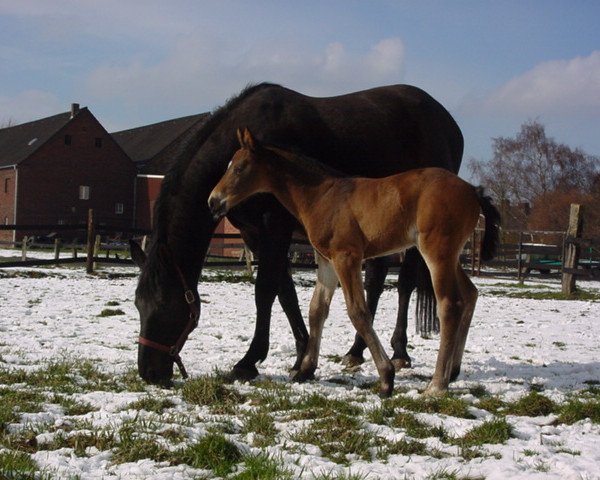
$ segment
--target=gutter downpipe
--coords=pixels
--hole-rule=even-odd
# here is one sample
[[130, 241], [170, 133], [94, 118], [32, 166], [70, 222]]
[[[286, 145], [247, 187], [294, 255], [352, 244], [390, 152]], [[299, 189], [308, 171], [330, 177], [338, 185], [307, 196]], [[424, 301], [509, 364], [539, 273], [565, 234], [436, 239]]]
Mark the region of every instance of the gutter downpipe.
[[[13, 224], [16, 225], [17, 223], [17, 219], [18, 197], [18, 184], [19, 186], [18, 177], [18, 172], [17, 165], [13, 166], [15, 173], [15, 184], [14, 201]], [[16, 230], [13, 230], [13, 244], [16, 243]]]

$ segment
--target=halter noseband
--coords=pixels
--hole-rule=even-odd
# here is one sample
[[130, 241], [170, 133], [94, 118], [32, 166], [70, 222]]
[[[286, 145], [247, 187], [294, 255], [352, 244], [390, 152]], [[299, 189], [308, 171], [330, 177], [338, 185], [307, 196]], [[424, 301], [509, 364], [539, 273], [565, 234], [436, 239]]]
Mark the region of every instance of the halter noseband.
[[181, 358], [179, 354], [183, 347], [190, 333], [197, 327], [200, 315], [200, 307], [196, 302], [196, 298], [193, 292], [189, 287], [181, 270], [176, 264], [175, 267], [184, 290], [184, 298], [189, 307], [189, 319], [180, 335], [175, 343], [171, 346], [158, 343], [141, 336], [139, 336], [138, 343], [143, 345], [165, 353], [172, 357], [179, 369], [183, 378], [187, 379], [188, 375]]

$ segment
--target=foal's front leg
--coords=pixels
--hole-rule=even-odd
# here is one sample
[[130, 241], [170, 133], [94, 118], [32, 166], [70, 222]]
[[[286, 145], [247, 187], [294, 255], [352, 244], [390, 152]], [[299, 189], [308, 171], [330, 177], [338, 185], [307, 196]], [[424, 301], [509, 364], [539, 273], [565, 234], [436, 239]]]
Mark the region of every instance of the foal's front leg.
[[394, 368], [373, 328], [371, 315], [368, 309], [364, 292], [361, 269], [362, 257], [351, 252], [341, 252], [333, 259], [333, 263], [343, 289], [349, 316], [357, 332], [365, 341], [370, 351], [377, 368], [380, 378], [380, 397], [388, 397], [392, 395], [395, 372]]
[[298, 371], [291, 371], [291, 377], [293, 380], [302, 382], [313, 378], [317, 367], [323, 328], [324, 323], [329, 313], [330, 304], [334, 293], [337, 286], [338, 280], [335, 270], [329, 261], [317, 254], [317, 263], [318, 267], [317, 276], [317, 283], [310, 303], [309, 314], [309, 328], [310, 330], [308, 344], [305, 354]]

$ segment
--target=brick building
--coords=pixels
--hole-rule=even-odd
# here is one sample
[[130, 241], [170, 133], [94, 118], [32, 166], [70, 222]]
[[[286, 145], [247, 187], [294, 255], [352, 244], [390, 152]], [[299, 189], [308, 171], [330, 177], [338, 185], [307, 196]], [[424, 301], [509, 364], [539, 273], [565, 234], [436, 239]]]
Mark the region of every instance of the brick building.
[[137, 175], [135, 182], [135, 199], [136, 206], [135, 227], [145, 229], [151, 229], [154, 204], [158, 196], [162, 179], [174, 162], [177, 152], [181, 145], [189, 140], [202, 126], [210, 114], [204, 113], [161, 122], [149, 125], [111, 133], [114, 139], [135, 163]]
[[[201, 129], [210, 114], [203, 113], [195, 115], [178, 118], [132, 129], [112, 133], [113, 137], [134, 162], [138, 172], [135, 185], [136, 210], [135, 221], [135, 227], [151, 230], [154, 205], [159, 194], [162, 180], [175, 161], [179, 148]], [[228, 246], [236, 241], [216, 239], [211, 243], [210, 254], [222, 256], [239, 256], [244, 246]], [[217, 227], [215, 233], [228, 233], [236, 234], [240, 232], [225, 219]]]
[[[73, 104], [70, 111], [35, 121], [0, 129], [0, 222], [7, 224], [27, 225], [34, 224], [74, 224], [86, 222], [88, 209], [93, 208], [99, 223], [128, 227], [132, 226], [134, 218], [134, 181], [136, 174], [135, 165], [124, 151], [87, 108], [79, 108], [79, 104]], [[39, 235], [40, 232], [0, 231], [0, 240], [14, 241], [25, 235]]]

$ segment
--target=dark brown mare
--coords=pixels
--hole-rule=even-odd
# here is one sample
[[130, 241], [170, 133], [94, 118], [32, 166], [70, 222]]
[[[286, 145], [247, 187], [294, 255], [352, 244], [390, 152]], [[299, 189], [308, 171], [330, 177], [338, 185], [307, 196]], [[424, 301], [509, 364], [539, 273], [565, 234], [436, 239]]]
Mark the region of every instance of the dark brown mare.
[[[263, 140], [331, 162], [333, 167], [345, 173], [370, 177], [381, 177], [412, 168], [435, 166], [458, 172], [462, 155], [463, 141], [460, 130], [446, 109], [426, 93], [415, 87], [404, 85], [386, 86], [340, 96], [321, 98], [309, 97], [277, 85], [261, 84], [246, 89], [212, 114], [200, 130], [175, 156], [177, 160], [165, 178], [155, 208], [151, 247], [146, 256], [136, 244], [132, 245], [132, 256], [142, 268], [135, 299], [140, 315], [140, 337], [144, 339], [138, 348], [138, 366], [141, 377], [150, 382], [166, 383], [172, 378], [175, 356], [165, 352], [180, 350], [199, 313], [197, 285], [208, 246], [216, 225], [207, 206], [208, 195], [221, 177], [238, 145], [235, 132], [239, 125], [246, 125]], [[254, 377], [259, 373], [255, 365], [267, 357], [272, 303], [277, 295], [291, 324], [297, 347], [296, 369], [302, 359], [308, 337], [289, 270], [287, 253], [297, 221], [270, 195], [261, 195], [229, 211], [228, 217], [240, 230], [251, 248], [258, 254], [259, 262], [255, 290], [257, 312], [254, 336], [247, 352], [235, 365], [233, 373], [240, 377]], [[399, 301], [398, 324], [392, 339], [393, 360], [410, 362], [406, 349], [406, 321], [409, 296], [415, 285], [417, 255], [409, 255], [399, 281]], [[385, 275], [376, 274], [365, 281], [373, 310]], [[364, 344], [360, 338], [349, 352], [350, 359], [360, 361]], [[187, 289], [193, 302], [188, 306], [184, 293]]]
[[482, 192], [449, 171], [438, 168], [417, 169], [379, 179], [344, 176], [323, 167], [314, 160], [273, 146], [262, 146], [247, 129], [237, 132], [241, 147], [235, 154], [226, 173], [211, 193], [208, 202], [211, 210], [217, 218], [250, 196], [259, 193], [271, 193], [303, 226], [312, 245], [318, 253], [318, 277], [309, 312], [310, 335], [307, 350], [295, 378], [301, 381], [312, 377], [317, 367], [322, 329], [338, 279], [342, 287], [349, 316], [358, 334], [365, 340], [379, 372], [381, 396], [390, 396], [393, 388], [394, 369], [374, 330], [364, 294], [361, 266], [364, 259], [382, 256], [416, 246], [423, 257], [431, 274], [441, 328], [440, 345], [434, 375], [425, 393], [436, 394], [446, 390], [450, 381], [458, 375], [468, 332], [477, 299], [477, 290], [460, 266], [459, 255], [476, 227], [481, 211], [485, 217], [486, 224], [482, 247], [482, 259], [490, 259], [494, 255], [498, 242], [499, 213]]

